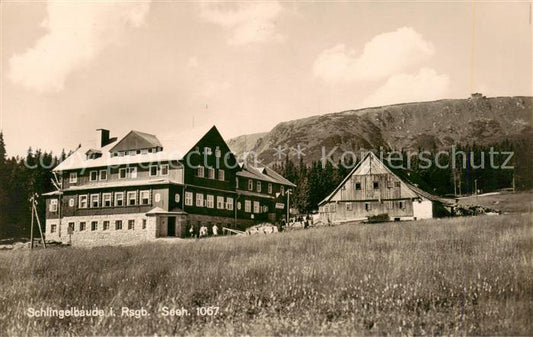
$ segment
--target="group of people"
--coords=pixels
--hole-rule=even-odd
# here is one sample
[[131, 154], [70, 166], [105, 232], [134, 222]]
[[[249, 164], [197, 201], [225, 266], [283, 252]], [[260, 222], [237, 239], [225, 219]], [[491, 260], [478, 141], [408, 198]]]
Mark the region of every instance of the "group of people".
[[[189, 237], [194, 238], [203, 238], [209, 236], [209, 231], [208, 227], [204, 224], [202, 224], [199, 229], [198, 233], [196, 233], [194, 226], [190, 226], [189, 231]], [[214, 236], [218, 236], [219, 234], [219, 229], [218, 227], [215, 223], [211, 228], [211, 235]]]
[[308, 214], [305, 217], [302, 215], [292, 218], [289, 219], [289, 223], [287, 223], [285, 217], [283, 217], [278, 229], [280, 231], [281, 231], [287, 226], [292, 227], [296, 225], [297, 223], [305, 229], [309, 228], [313, 223], [312, 217]]

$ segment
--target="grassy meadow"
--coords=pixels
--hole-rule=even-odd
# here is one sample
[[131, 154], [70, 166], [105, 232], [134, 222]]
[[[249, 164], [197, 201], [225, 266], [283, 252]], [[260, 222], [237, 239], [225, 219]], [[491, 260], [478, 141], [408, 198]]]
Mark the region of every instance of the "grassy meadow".
[[[236, 334], [263, 335], [420, 335], [533, 335], [533, 225], [530, 215], [485, 216], [399, 223], [347, 225], [317, 228], [268, 235], [150, 243], [136, 246], [91, 248], [56, 248], [36, 251], [18, 250], [0, 252], [0, 335], [220, 335]], [[27, 309], [46, 307], [64, 309], [73, 306], [89, 308], [115, 308], [116, 316], [72, 318], [28, 318]], [[160, 314], [163, 306], [188, 309], [192, 314], [184, 317], [166, 317]], [[122, 306], [134, 309], [145, 308], [151, 317], [120, 317]], [[214, 316], [196, 315], [196, 306], [219, 306], [219, 313]]]

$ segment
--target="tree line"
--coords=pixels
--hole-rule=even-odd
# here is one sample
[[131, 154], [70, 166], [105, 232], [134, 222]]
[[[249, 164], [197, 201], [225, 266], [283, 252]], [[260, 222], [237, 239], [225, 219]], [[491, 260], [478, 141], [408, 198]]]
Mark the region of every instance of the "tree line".
[[[15, 156], [7, 158], [3, 133], [0, 133], [0, 238], [26, 237], [29, 236], [31, 218], [29, 197], [30, 198], [34, 192], [40, 195], [54, 190], [51, 180], [53, 167], [67, 156], [64, 151], [58, 156], [54, 156], [52, 152], [48, 152], [40, 150], [28, 149], [26, 156]], [[45, 203], [43, 198], [39, 198], [37, 208], [41, 222], [44, 226]]]
[[[514, 155], [511, 164], [514, 169], [474, 168], [470, 165], [461, 169], [441, 168], [434, 165], [428, 168], [421, 168], [416, 158], [411, 158], [411, 169], [391, 169], [401, 178], [408, 181], [433, 194], [443, 196], [452, 196], [458, 194], [473, 194], [476, 188], [480, 192], [489, 192], [515, 186], [517, 190], [525, 190], [533, 188], [533, 156], [529, 141], [506, 141], [490, 146], [469, 145], [465, 146], [457, 146], [457, 150], [475, 154], [477, 165], [482, 152], [488, 153], [491, 148], [499, 153], [512, 151]], [[7, 157], [3, 135], [0, 131], [0, 238], [28, 236], [31, 218], [29, 197], [34, 193], [41, 194], [55, 190], [52, 184], [52, 168], [67, 157], [65, 151], [58, 155], [38, 149], [28, 149], [26, 156]], [[358, 162], [356, 158], [352, 161], [332, 163], [316, 161], [306, 164], [302, 159], [295, 163], [288, 156], [285, 161], [274, 163], [273, 168], [296, 185], [291, 198], [291, 205], [303, 212], [311, 212], [317, 209], [319, 202], [335, 189]], [[43, 198], [39, 198], [38, 211], [44, 225], [45, 204]], [[433, 161], [439, 152], [435, 149], [429, 151], [429, 159]], [[501, 154], [497, 160], [501, 163], [504, 159]], [[444, 158], [440, 163], [444, 165], [449, 158]], [[406, 150], [398, 152], [406, 154]], [[385, 159], [390, 151], [385, 153]], [[403, 158], [407, 161], [407, 154]]]
[[[384, 150], [381, 154], [373, 152], [383, 158], [386, 165], [397, 175], [402, 179], [434, 195], [449, 197], [479, 193], [485, 193], [505, 189], [527, 190], [533, 188], [533, 154], [529, 145], [530, 141], [513, 141], [505, 140], [500, 143], [482, 146], [474, 144], [455, 146], [457, 164], [453, 168], [451, 164], [452, 158], [440, 155], [436, 148], [429, 150], [418, 149], [417, 154], [425, 151], [425, 160], [433, 165], [424, 165], [418, 157], [411, 155], [405, 150]], [[319, 202], [329, 195], [361, 160], [361, 156], [350, 161], [315, 161], [307, 164], [301, 159], [295, 164], [293, 160], [287, 156], [284, 161], [274, 163], [273, 168], [292, 182], [298, 186], [293, 190], [291, 206], [304, 213], [311, 212], [317, 210]], [[400, 154], [400, 162], [389, 161], [393, 151]], [[494, 167], [490, 165], [490, 154], [492, 150], [492, 154]], [[482, 159], [486, 163], [481, 167]], [[501, 166], [505, 163], [505, 168]], [[438, 161], [439, 165], [434, 164]]]

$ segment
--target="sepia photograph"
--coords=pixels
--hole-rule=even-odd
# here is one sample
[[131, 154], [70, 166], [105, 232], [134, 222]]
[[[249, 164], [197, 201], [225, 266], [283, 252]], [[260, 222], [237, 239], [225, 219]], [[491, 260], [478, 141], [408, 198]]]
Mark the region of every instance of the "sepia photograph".
[[533, 336], [533, 1], [401, 0], [207, 1], [175, 0], [1, 0], [0, 13], [0, 336]]

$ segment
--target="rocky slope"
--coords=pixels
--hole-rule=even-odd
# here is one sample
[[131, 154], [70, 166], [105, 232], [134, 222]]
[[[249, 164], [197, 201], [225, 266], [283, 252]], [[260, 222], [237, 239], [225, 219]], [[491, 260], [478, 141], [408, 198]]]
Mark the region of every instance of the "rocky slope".
[[[480, 96], [476, 96], [466, 99], [449, 99], [427, 102], [400, 104], [339, 112], [316, 116], [280, 123], [266, 134], [247, 135], [246, 140], [247, 148], [256, 152], [264, 163], [269, 164], [279, 159], [274, 148], [282, 147], [289, 148], [305, 148], [303, 157], [306, 162], [320, 159], [324, 148], [327, 154], [337, 145], [336, 156], [345, 151], [357, 151], [361, 149], [377, 149], [381, 146], [390, 149], [416, 150], [421, 148], [428, 149], [441, 149], [448, 148], [454, 144], [490, 144], [507, 139], [514, 139], [522, 137], [530, 137], [533, 133], [531, 123], [533, 112], [533, 97], [500, 97], [488, 98]], [[228, 141], [229, 145], [236, 153], [240, 153], [244, 147], [244, 135]], [[295, 155], [296, 151], [284, 151]]]

